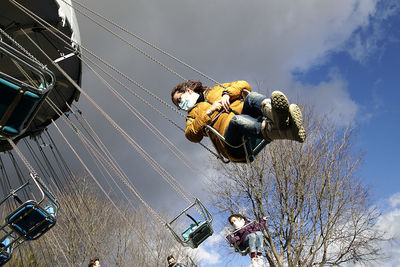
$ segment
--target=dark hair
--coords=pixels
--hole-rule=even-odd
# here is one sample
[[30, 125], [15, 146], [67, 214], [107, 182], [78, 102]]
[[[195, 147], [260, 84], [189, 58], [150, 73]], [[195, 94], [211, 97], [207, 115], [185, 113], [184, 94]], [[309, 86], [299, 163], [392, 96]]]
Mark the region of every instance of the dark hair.
[[170, 255], [167, 257], [167, 261], [169, 261], [171, 259], [175, 259], [174, 256]]
[[228, 221], [232, 226], [231, 219], [233, 217], [242, 218], [243, 220], [247, 220], [245, 219], [247, 218], [242, 215], [237, 213], [235, 214], [231, 214], [233, 215], [229, 216]]
[[95, 265], [95, 260], [92, 260], [92, 258], [89, 262], [88, 267], [94, 267]]
[[187, 90], [185, 89], [189, 89], [197, 93], [201, 94], [203, 91], [204, 90], [201, 82], [199, 81], [192, 81], [190, 80], [179, 84], [175, 86], [171, 92], [171, 96], [172, 102], [174, 102], [173, 99], [174, 96], [177, 92], [182, 93], [183, 93]]

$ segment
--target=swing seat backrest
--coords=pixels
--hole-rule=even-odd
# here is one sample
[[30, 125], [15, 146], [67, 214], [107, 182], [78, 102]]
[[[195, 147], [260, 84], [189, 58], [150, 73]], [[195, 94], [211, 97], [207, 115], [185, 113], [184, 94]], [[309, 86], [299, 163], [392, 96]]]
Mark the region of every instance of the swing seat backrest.
[[10, 215], [7, 218], [7, 222], [11, 228], [15, 231], [21, 236], [28, 240], [34, 240], [38, 238], [54, 226], [56, 222], [56, 218], [53, 206], [47, 206], [44, 208], [40, 207], [36, 202], [31, 200], [26, 202]]
[[[39, 95], [25, 89], [21, 86], [0, 77], [0, 92], [1, 96], [0, 101], [0, 121], [2, 126], [0, 130], [0, 134], [3, 134], [7, 136], [16, 136], [22, 133], [29, 125], [29, 123], [38, 109], [39, 105], [44, 98], [44, 95]], [[44, 87], [41, 86], [39, 89]]]
[[205, 221], [203, 222], [198, 222], [198, 224], [193, 223], [187, 228], [181, 234], [184, 240], [189, 243], [192, 248], [196, 248], [206, 239], [213, 234], [213, 230], [209, 222]]
[[181, 235], [185, 241], [189, 241], [189, 237], [191, 233], [195, 231], [202, 223], [205, 223], [201, 221], [197, 221], [197, 224], [195, 223], [190, 224], [181, 234]]

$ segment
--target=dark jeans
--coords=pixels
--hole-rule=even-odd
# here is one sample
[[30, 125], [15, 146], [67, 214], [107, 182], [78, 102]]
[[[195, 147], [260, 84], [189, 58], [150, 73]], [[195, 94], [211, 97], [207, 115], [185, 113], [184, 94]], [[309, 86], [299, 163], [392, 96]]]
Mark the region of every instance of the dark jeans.
[[[263, 138], [261, 131], [261, 127], [263, 119], [262, 117], [263, 115], [261, 111], [261, 104], [263, 100], [267, 99], [267, 97], [255, 92], [249, 93], [244, 102], [242, 113], [239, 115], [235, 115], [230, 121], [225, 131], [225, 139], [230, 145], [237, 146], [241, 145], [243, 141], [243, 136], [245, 139], [252, 138]], [[234, 148], [227, 146], [227, 149], [230, 155], [240, 159], [246, 155], [242, 147], [238, 148]]]

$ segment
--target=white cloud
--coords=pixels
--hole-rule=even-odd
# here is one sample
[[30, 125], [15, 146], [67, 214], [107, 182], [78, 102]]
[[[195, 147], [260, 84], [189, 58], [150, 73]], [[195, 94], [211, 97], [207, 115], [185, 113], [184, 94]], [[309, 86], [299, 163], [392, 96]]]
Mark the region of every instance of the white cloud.
[[379, 218], [377, 222], [376, 227], [380, 230], [385, 232], [385, 237], [392, 239], [388, 242], [383, 243], [382, 251], [384, 252], [388, 259], [387, 261], [383, 262], [378, 262], [370, 266], [374, 267], [378, 267], [382, 266], [389, 267], [395, 267], [400, 266], [400, 209], [396, 208], [400, 203], [400, 192], [393, 195], [386, 201], [389, 207]]
[[285, 1], [282, 5], [282, 1], [276, 2], [283, 10], [275, 16], [284, 16], [276, 19], [272, 29], [276, 36], [271, 36], [276, 42], [273, 52], [280, 51], [279, 58], [284, 64], [289, 71], [296, 69], [305, 70], [322, 60], [329, 52], [340, 49], [351, 36], [354, 31], [360, 27], [367, 24], [369, 16], [374, 13], [377, 0], [365, 0], [361, 1], [357, 0], [321, 1]]
[[[398, 240], [399, 240], [400, 236], [400, 209], [395, 208], [381, 215], [378, 221], [377, 226], [379, 229], [384, 231], [387, 233], [387, 237], [393, 237]], [[399, 250], [400, 248], [400, 243], [398, 248]]]
[[392, 208], [393, 208], [397, 207], [400, 203], [400, 192], [397, 193], [393, 195], [389, 198], [389, 202]]
[[327, 114], [334, 120], [340, 124], [344, 125], [348, 122], [354, 119], [359, 109], [358, 103], [351, 99], [347, 86], [347, 82], [341, 77], [339, 71], [333, 70], [330, 75], [330, 81], [322, 82], [314, 86], [301, 84], [295, 85], [301, 93], [301, 97], [314, 106], [317, 112]]
[[383, 52], [385, 48], [385, 45], [381, 43], [383, 39], [397, 39], [398, 42], [398, 37], [389, 36], [387, 35], [385, 21], [390, 17], [394, 15], [400, 11], [400, 2], [396, 0], [380, 0], [378, 4], [382, 7], [377, 9], [376, 9], [372, 17], [369, 18], [369, 23], [361, 25], [359, 30], [355, 32], [348, 42], [346, 50], [354, 60], [358, 61], [361, 63], [365, 63], [368, 58], [373, 54], [378, 51]]
[[207, 249], [203, 247], [205, 246], [199, 246], [195, 251], [196, 255], [196, 259], [200, 262], [208, 264], [216, 264], [221, 262], [221, 256], [219, 253], [212, 249]]
[[226, 231], [227, 227], [224, 228], [224, 229], [217, 233], [215, 233], [210, 237], [208, 239], [207, 245], [210, 246], [214, 246], [219, 245], [226, 241], [225, 239], [226, 235]]

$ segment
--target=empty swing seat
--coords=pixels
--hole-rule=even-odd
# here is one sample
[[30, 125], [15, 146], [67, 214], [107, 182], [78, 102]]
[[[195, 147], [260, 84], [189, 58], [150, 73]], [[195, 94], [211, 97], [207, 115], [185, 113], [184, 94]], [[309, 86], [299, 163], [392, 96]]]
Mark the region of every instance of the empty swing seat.
[[[196, 198], [194, 203], [179, 213], [173, 220], [166, 224], [167, 227], [171, 232], [176, 240], [182, 245], [186, 247], [196, 248], [204, 241], [213, 234], [212, 223], [213, 218], [211, 214], [201, 202]], [[191, 219], [192, 223], [187, 228], [182, 231], [176, 232], [173, 226], [178, 220], [182, 220], [182, 215], [185, 215]], [[196, 219], [187, 212], [192, 209], [195, 208], [198, 214], [200, 214], [201, 218]]]
[[[0, 102], [0, 109], [1, 133], [8, 136], [17, 136], [25, 129], [29, 126], [28, 124], [30, 120], [35, 114], [36, 110], [43, 98], [43, 95], [39, 95], [29, 91], [25, 90], [20, 86], [13, 83], [2, 78], [0, 78], [0, 91], [1, 95]], [[41, 85], [40, 88], [44, 89]]]
[[200, 220], [197, 224], [193, 223], [183, 231], [181, 235], [185, 241], [189, 242], [191, 243], [191, 247], [196, 248], [206, 239], [213, 234], [213, 230], [210, 224], [206, 221], [202, 222]]
[[11, 257], [12, 248], [10, 244], [11, 242], [9, 238], [5, 238], [1, 243], [0, 241], [0, 252], [1, 250], [0, 257], [0, 265], [2, 265], [9, 261]]
[[7, 221], [11, 228], [13, 228], [19, 235], [23, 236], [28, 240], [34, 240], [38, 238], [55, 225], [56, 221], [56, 215], [53, 207], [49, 205], [44, 208], [38, 206], [35, 201], [28, 201], [13, 213], [9, 215]]

